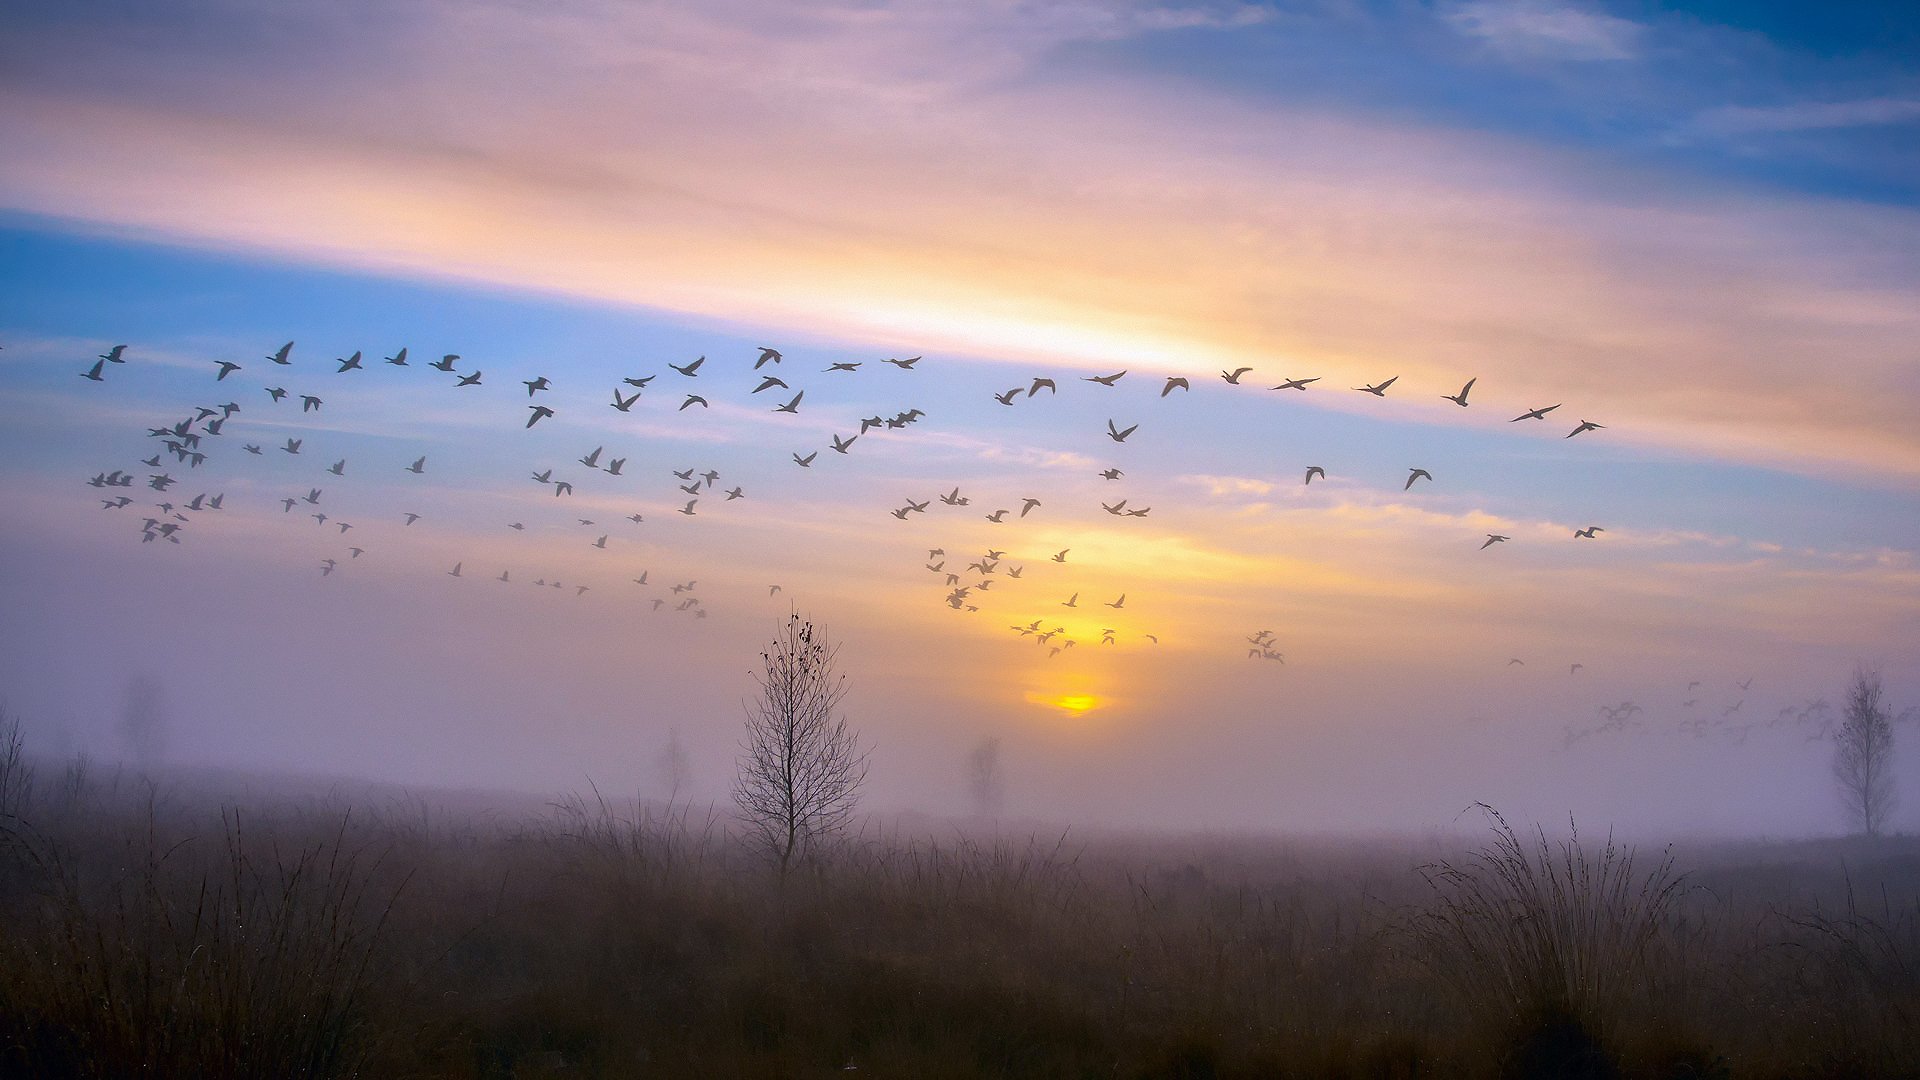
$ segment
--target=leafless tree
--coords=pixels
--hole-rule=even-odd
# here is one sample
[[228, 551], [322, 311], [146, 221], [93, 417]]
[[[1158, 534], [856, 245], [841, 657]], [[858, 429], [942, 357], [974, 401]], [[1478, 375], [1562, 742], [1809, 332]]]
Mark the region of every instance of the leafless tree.
[[1869, 837], [1881, 834], [1896, 801], [1892, 785], [1893, 716], [1885, 699], [1880, 672], [1863, 667], [1857, 668], [1845, 694], [1842, 715], [1834, 733], [1836, 747], [1833, 772], [1849, 822], [1859, 826]]
[[690, 782], [691, 773], [689, 756], [679, 735], [678, 727], [670, 728], [667, 744], [660, 752], [656, 762], [661, 776], [668, 786], [670, 803], [677, 802], [681, 790]]
[[138, 768], [149, 769], [157, 765], [165, 755], [170, 717], [164, 686], [152, 674], [142, 673], [129, 678], [125, 686], [124, 702], [120, 719], [119, 731], [130, 758]]
[[967, 761], [968, 783], [977, 813], [984, 817], [996, 816], [1001, 810], [1004, 800], [1004, 781], [1001, 768], [1001, 739], [990, 736], [982, 739], [969, 753]]
[[0, 708], [0, 819], [19, 816], [24, 812], [31, 795], [34, 773], [31, 763], [27, 760], [18, 717]]
[[754, 677], [760, 694], [747, 704], [746, 733], [733, 797], [758, 841], [777, 859], [783, 877], [796, 859], [844, 828], [855, 808], [868, 768], [868, 754], [839, 710], [846, 692], [846, 677], [837, 670], [838, 647], [826, 643], [811, 622], [794, 613], [762, 655], [763, 667]]

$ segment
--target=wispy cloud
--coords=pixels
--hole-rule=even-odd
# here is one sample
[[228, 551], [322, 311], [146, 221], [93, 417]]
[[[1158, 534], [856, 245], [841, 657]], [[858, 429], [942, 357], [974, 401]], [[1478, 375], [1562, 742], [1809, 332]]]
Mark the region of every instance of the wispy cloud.
[[1480, 40], [1498, 52], [1514, 57], [1590, 61], [1625, 61], [1636, 57], [1645, 27], [1633, 21], [1551, 0], [1476, 0], [1450, 8], [1443, 17], [1461, 33]]
[[1844, 101], [1804, 102], [1767, 106], [1724, 106], [1704, 111], [1694, 118], [1692, 129], [1705, 135], [1732, 136], [1867, 127], [1898, 126], [1920, 124], [1920, 98], [1875, 97]]

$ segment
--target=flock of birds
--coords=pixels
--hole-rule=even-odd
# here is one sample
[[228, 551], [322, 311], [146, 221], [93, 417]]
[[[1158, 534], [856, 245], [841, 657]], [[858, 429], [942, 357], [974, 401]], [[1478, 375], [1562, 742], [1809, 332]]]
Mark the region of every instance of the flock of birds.
[[1821, 698], [1787, 705], [1769, 716], [1757, 710], [1745, 710], [1754, 679], [1750, 677], [1732, 684], [1726, 695], [1733, 700], [1718, 704], [1703, 704], [1702, 693], [1707, 684], [1697, 679], [1688, 683], [1682, 699], [1672, 704], [1678, 713], [1655, 714], [1631, 700], [1599, 705], [1590, 721], [1570, 727], [1565, 734], [1564, 745], [1570, 748], [1590, 738], [1634, 731], [1678, 734], [1698, 738], [1719, 737], [1743, 744], [1751, 734], [1785, 729], [1809, 731], [1808, 742], [1830, 738], [1835, 718], [1831, 704]]
[[[314, 564], [321, 577], [330, 577], [369, 553], [361, 538], [370, 534], [333, 492], [359, 466], [346, 458], [313, 454], [306, 434], [270, 446], [230, 436], [227, 429], [269, 409], [308, 416], [326, 410], [326, 380], [365, 377], [369, 362], [361, 351], [323, 363], [317, 376], [291, 340], [254, 362], [210, 361], [210, 386], [233, 390], [167, 424], [147, 429], [152, 456], [95, 474], [87, 483], [116, 493], [101, 500], [105, 509], [126, 511], [138, 501], [122, 491], [138, 486], [159, 497], [139, 508], [141, 541], [180, 544], [196, 521], [226, 511], [227, 494], [191, 483], [216, 452], [238, 442], [241, 457], [321, 461], [274, 501], [289, 518], [297, 513], [337, 546]], [[1027, 574], [1035, 561], [1057, 576], [1068, 572], [1072, 547], [1020, 559], [998, 545], [952, 556], [938, 545], [928, 550], [923, 569], [940, 580], [940, 601], [955, 611], [977, 613], [986, 594], [1029, 586], [1044, 576]], [[1007, 629], [1055, 656], [1082, 643], [1159, 645], [1159, 633], [1100, 626], [1070, 634], [1067, 623], [1100, 609], [1134, 612], [1124, 591], [1110, 598], [1094, 597], [1068, 579], [1038, 611], [1029, 606]], [[1050, 510], [1049, 500], [1030, 494], [980, 505], [957, 484], [884, 510], [897, 521], [931, 513], [975, 513], [992, 525], [1016, 526]], [[601, 444], [575, 459], [584, 472], [544, 463], [527, 474], [561, 506], [588, 477], [633, 477], [634, 455]], [[744, 483], [723, 484], [719, 469], [695, 466], [668, 470], [673, 511], [691, 518], [749, 497]], [[788, 383], [781, 350], [763, 346], [751, 360], [749, 400], [771, 400], [773, 413], [798, 416], [810, 390]], [[926, 418], [922, 408], [908, 407], [861, 418], [856, 430], [833, 431], [823, 444], [791, 453], [792, 467], [812, 470], [823, 451], [844, 458], [869, 431], [901, 431]], [[644, 568], [629, 579], [651, 608], [704, 619], [708, 613], [693, 579], [655, 586]], [[515, 574], [515, 568], [472, 569], [467, 558], [446, 563], [445, 574], [587, 594], [592, 585], [563, 583], [558, 573]], [[393, 369], [430, 368], [444, 374], [452, 391], [486, 385], [483, 370], [464, 371], [459, 353], [415, 366], [404, 347], [372, 364]], [[673, 414], [712, 407], [708, 394], [694, 390], [709, 359], [666, 365], [674, 374]], [[526, 391], [524, 429], [564, 422], [560, 407], [547, 403], [554, 384], [547, 376], [518, 380]], [[1631, 701], [1602, 707], [1596, 722], [1568, 733], [1568, 744], [1643, 722], [1645, 711]], [[611, 390], [609, 408], [631, 414], [662, 374], [623, 377]], [[990, 396], [1003, 407], [1062, 393], [1055, 378], [1041, 376]], [[1243, 638], [1247, 659], [1285, 663], [1276, 632], [1262, 629]], [[1102, 512], [1126, 522], [1147, 519], [1155, 507], [1129, 494], [1098, 502]], [[98, 384], [127, 359], [127, 345], [115, 345], [80, 375]], [[1109, 416], [1103, 434], [1117, 448], [1139, 434], [1144, 421]], [[563, 515], [596, 535], [588, 545], [606, 551], [614, 533], [591, 517]], [[1689, 721], [1686, 731], [1731, 730], [1744, 699], [1723, 708], [1720, 724]], [[421, 478], [430, 472], [430, 453], [380, 465]], [[1115, 389], [1130, 372], [1079, 377], [1095, 393]], [[1171, 376], [1159, 383], [1157, 398], [1193, 391], [1188, 377]], [[1271, 390], [1307, 393], [1320, 377], [1284, 377]], [[1477, 380], [1471, 378], [1454, 393], [1437, 395], [1459, 408], [1469, 408]], [[1561, 403], [1525, 409], [1509, 423], [1545, 422]], [[1383, 399], [1399, 380], [1397, 376], [1349, 389]], [[1429, 469], [1410, 465], [1401, 490], [1436, 481]], [[819, 374], [835, 378], [861, 371], [863, 360], [828, 364]], [[912, 373], [923, 357], [881, 359], [876, 365]], [[1569, 440], [1605, 427], [1583, 418], [1562, 437]], [[1239, 388], [1252, 367], [1220, 371], [1223, 383]], [[404, 529], [422, 519], [422, 511], [410, 510], [383, 526]], [[1301, 484], [1327, 479], [1325, 465], [1305, 465]], [[1121, 464], [1098, 469], [1101, 479], [1117, 483], [1127, 475]], [[1574, 539], [1596, 540], [1605, 528], [1595, 524], [1573, 531]], [[1514, 541], [1509, 534], [1487, 533], [1478, 550]], [[638, 509], [623, 519], [636, 527], [648, 519]], [[527, 523], [516, 519], [500, 526], [524, 532]], [[768, 583], [766, 595], [778, 595], [782, 586]]]

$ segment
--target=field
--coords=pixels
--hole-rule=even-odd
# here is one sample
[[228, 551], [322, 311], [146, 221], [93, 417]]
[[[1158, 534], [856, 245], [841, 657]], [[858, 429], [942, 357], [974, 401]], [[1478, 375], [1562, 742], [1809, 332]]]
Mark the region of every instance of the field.
[[687, 1076], [1079, 1077], [1914, 1076], [1920, 1060], [1920, 842], [1910, 839], [1713, 843], [1631, 852], [1588, 833], [1505, 823], [1483, 809], [1451, 837], [1343, 841], [1259, 836], [1038, 835], [983, 823], [869, 827], [780, 879], [717, 810], [587, 797], [496, 813], [448, 799], [318, 791], [239, 795], [217, 784], [18, 759], [0, 777], [0, 1076], [394, 1077]]

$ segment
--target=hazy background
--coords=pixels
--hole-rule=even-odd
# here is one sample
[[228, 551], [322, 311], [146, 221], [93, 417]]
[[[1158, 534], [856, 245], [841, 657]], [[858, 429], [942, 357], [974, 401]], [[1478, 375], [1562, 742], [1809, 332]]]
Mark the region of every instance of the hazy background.
[[[756, 655], [792, 607], [842, 642], [851, 716], [874, 745], [870, 806], [964, 813], [966, 753], [985, 736], [1004, 740], [1010, 814], [1093, 823], [1346, 830], [1443, 826], [1476, 798], [1528, 817], [1660, 832], [1821, 833], [1841, 826], [1808, 701], [1834, 700], [1857, 662], [1881, 667], [1896, 708], [1920, 703], [1920, 436], [1917, 27], [1836, 8], [1818, 26], [1766, 6], [1376, 5], [711, 5], [283, 5], [271, 13], [211, 2], [175, 6], [14, 5], [0, 40], [0, 381], [10, 421], [0, 432], [0, 694], [40, 751], [538, 791], [583, 785], [665, 795], [656, 757], [678, 727], [701, 799], [724, 799]], [[165, 496], [144, 487], [157, 428], [231, 400], [242, 408]], [[928, 549], [955, 571], [991, 546], [1008, 554], [977, 612], [951, 610]], [[226, 492], [222, 511], [189, 515], [178, 543], [141, 543], [141, 520], [203, 492]], [[773, 414], [791, 392], [752, 393], [759, 346], [780, 348], [799, 413]], [[1920, 821], [1920, 755], [1900, 747], [1898, 828]], [[913, 406], [926, 418], [832, 454], [828, 438]], [[722, 474], [689, 518], [672, 469]], [[347, 535], [279, 505], [314, 486]], [[1009, 628], [1038, 618], [1078, 644], [1056, 656]], [[958, 488], [973, 501], [896, 521], [886, 511]], [[657, 375], [628, 415], [606, 407], [621, 377]], [[991, 396], [1045, 375], [1061, 390], [1002, 406]], [[619, 478], [577, 464], [595, 445], [630, 461]], [[96, 384], [75, 377], [120, 342], [128, 359]], [[1264, 629], [1286, 663], [1248, 659], [1246, 637]], [[528, 431], [524, 378], [557, 415]], [[95, 491], [85, 478], [117, 468], [141, 486]], [[545, 468], [579, 486], [565, 499], [527, 478]], [[481, 386], [423, 367], [448, 352]], [[1099, 505], [1123, 496], [1151, 517], [1112, 518]], [[709, 618], [672, 610], [690, 580]], [[1385, 400], [1347, 389], [1399, 375]], [[1469, 409], [1439, 400], [1476, 377]], [[1078, 379], [1130, 369], [1111, 390]], [[1617, 731], [1602, 709], [1640, 706]], [[294, 338], [293, 368], [264, 358]], [[666, 369], [706, 355], [697, 379]]]

